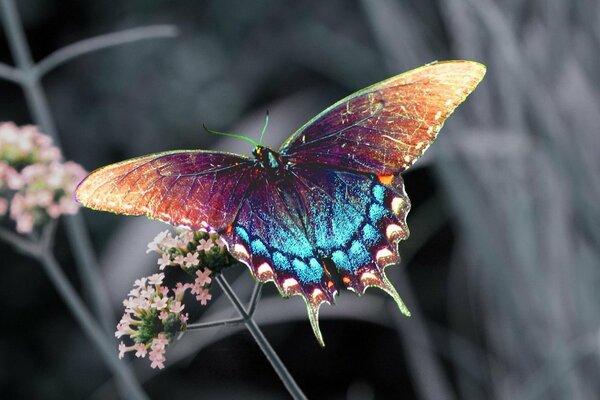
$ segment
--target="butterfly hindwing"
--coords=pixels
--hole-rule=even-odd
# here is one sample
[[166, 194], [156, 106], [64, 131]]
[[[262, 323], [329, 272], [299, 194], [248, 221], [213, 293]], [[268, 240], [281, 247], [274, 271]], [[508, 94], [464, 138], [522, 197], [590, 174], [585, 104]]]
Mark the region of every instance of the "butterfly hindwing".
[[333, 105], [303, 126], [283, 144], [280, 150], [293, 163], [314, 163], [343, 168], [370, 174], [384, 175], [395, 174], [405, 170], [417, 160], [435, 139], [445, 120], [454, 110], [475, 88], [485, 74], [485, 67], [479, 63], [468, 61], [451, 61], [430, 64], [393, 77], [357, 92]]
[[94, 209], [129, 215], [143, 215], [178, 226], [186, 226], [192, 229], [211, 227], [218, 230], [230, 224], [236, 216], [242, 199], [251, 183], [250, 174], [254, 164], [249, 158], [228, 153], [197, 151], [174, 151], [145, 156], [110, 165], [93, 172], [80, 183], [76, 191], [76, 199], [85, 206]]
[[322, 345], [323, 341], [318, 325], [318, 309], [323, 302], [332, 303], [336, 289], [328, 273], [324, 268], [314, 246], [306, 232], [304, 224], [304, 217], [298, 208], [291, 191], [287, 189], [287, 185], [285, 181], [276, 186], [265, 179], [257, 179], [257, 183], [242, 203], [237, 218], [232, 226], [223, 236], [233, 256], [248, 265], [253, 276], [261, 282], [273, 281], [284, 297], [299, 295], [305, 300], [312, 327], [318, 340]]
[[294, 188], [303, 205], [308, 234], [321, 257], [326, 257], [333, 262], [341, 275], [344, 285], [359, 294], [363, 294], [366, 288], [370, 286], [378, 287], [390, 294], [396, 301], [403, 312], [409, 313], [393, 287], [386, 278], [384, 268], [400, 261], [397, 249], [398, 241], [406, 239], [409, 233], [406, 220], [410, 205], [400, 176], [387, 177], [382, 181], [376, 176], [320, 167], [297, 165], [291, 169], [296, 178]]

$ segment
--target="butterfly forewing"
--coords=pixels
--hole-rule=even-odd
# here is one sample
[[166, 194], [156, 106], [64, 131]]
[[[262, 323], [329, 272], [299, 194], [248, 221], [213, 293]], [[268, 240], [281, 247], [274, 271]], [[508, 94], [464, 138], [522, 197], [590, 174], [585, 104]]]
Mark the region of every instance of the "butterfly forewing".
[[178, 226], [185, 226], [195, 229], [210, 227], [216, 230], [220, 230], [231, 224], [252, 181], [250, 175], [255, 163], [249, 158], [228, 153], [197, 151], [175, 151], [145, 156], [115, 164], [96, 170], [80, 183], [76, 191], [76, 199], [85, 206], [94, 209], [129, 215], [143, 215]]
[[285, 142], [280, 151], [294, 163], [309, 163], [326, 165], [367, 173], [382, 175], [394, 174], [405, 170], [417, 160], [435, 139], [445, 120], [454, 110], [475, 88], [485, 74], [485, 67], [479, 63], [467, 61], [450, 61], [430, 64], [391, 78], [362, 90], [335, 104], [310, 121]]

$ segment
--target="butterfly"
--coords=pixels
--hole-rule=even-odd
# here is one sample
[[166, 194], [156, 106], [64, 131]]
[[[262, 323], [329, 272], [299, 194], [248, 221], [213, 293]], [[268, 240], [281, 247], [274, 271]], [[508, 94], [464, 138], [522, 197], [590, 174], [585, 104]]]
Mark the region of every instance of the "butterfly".
[[411, 206], [400, 174], [411, 166], [434, 141], [444, 122], [460, 103], [474, 90], [485, 74], [485, 65], [469, 61], [447, 61], [428, 64], [367, 87], [337, 102], [306, 123], [276, 150], [257, 144], [252, 153], [252, 157], [224, 152], [195, 150], [171, 151], [148, 155], [113, 164], [94, 171], [80, 183], [76, 191], [76, 200], [88, 208], [129, 215], [144, 215], [176, 226], [216, 230], [225, 241], [231, 254], [248, 266], [253, 276], [261, 282], [273, 281], [283, 297], [300, 295], [306, 303], [311, 326], [319, 343], [325, 345], [318, 324], [318, 311], [323, 302], [332, 304], [337, 291], [330, 269], [336, 268], [344, 286], [360, 295], [369, 287], [379, 287], [394, 299], [402, 313], [409, 316], [409, 311], [383, 271], [386, 267], [399, 262], [398, 242], [410, 236], [405, 219]]

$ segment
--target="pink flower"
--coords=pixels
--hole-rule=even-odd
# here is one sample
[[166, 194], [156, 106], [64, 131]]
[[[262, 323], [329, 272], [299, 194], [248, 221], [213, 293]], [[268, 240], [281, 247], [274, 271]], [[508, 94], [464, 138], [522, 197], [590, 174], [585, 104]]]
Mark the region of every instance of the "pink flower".
[[170, 236], [168, 231], [166, 230], [164, 231], [159, 233], [153, 240], [153, 241], [148, 244], [147, 248], [146, 253], [151, 253], [149, 252], [154, 251], [160, 253], [161, 251], [160, 246], [164, 243], [162, 243], [165, 238], [166, 238], [168, 234]]
[[169, 306], [169, 311], [176, 314], [181, 313], [185, 306], [179, 301], [174, 301], [176, 302], [172, 302]]
[[22, 188], [24, 184], [23, 178], [21, 176], [14, 168], [9, 167], [5, 172], [5, 177], [6, 183], [9, 188], [13, 190], [18, 190]]
[[206, 251], [210, 250], [213, 246], [213, 244], [211, 240], [210, 239], [208, 240], [201, 239], [198, 244], [197, 249], [199, 251]]
[[196, 275], [195, 284], [198, 286], [204, 286], [211, 283], [212, 279], [211, 280], [210, 276], [212, 273], [212, 271], [205, 267], [204, 271], [200, 270], [196, 271]]
[[164, 322], [165, 321], [168, 319], [169, 315], [170, 314], [166, 311], [161, 311], [161, 313], [159, 315], [159, 319]]
[[226, 244], [224, 240], [220, 237], [218, 237], [215, 241], [215, 245], [216, 245], [220, 248], [218, 249], [222, 249], [226, 247]]
[[184, 262], [186, 263], [188, 267], [192, 266], [196, 266], [199, 262], [198, 258], [199, 256], [200, 255], [196, 252], [192, 253], [188, 253], [186, 257], [185, 255]]
[[22, 233], [29, 233], [33, 231], [33, 227], [34, 223], [33, 216], [30, 214], [22, 214], [16, 218], [16, 228], [17, 232]]
[[152, 308], [156, 308], [157, 310], [161, 310], [167, 307], [168, 298], [161, 298], [155, 297], [153, 302], [151, 305]]
[[134, 345], [134, 349], [136, 350], [135, 356], [139, 358], [143, 358], [145, 357], [147, 353], [147, 349], [145, 345], [142, 343], [137, 343]]
[[207, 289], [202, 289], [198, 295], [196, 296], [197, 300], [201, 302], [202, 305], [206, 305], [209, 300], [211, 300], [212, 296], [209, 292], [209, 290]]
[[174, 259], [174, 263], [179, 265], [182, 266], [183, 266], [185, 261], [185, 257], [181, 255], [177, 255]]
[[142, 278], [135, 280], [134, 285], [135, 286], [139, 288], [145, 287], [146, 285], [146, 281], [149, 279], [146, 277], [142, 277]]
[[118, 348], [119, 352], [119, 359], [122, 359], [124, 356], [125, 352], [129, 351], [128, 350], [128, 347], [122, 342], [121, 341]]
[[193, 231], [189, 230], [183, 230], [178, 237], [178, 245], [182, 247], [182, 248], [186, 248], [188, 244], [194, 240], [194, 235]]
[[162, 334], [159, 334], [157, 338], [153, 339], [152, 345], [152, 349], [165, 349], [166, 347], [169, 343], [169, 341], [166, 335], [161, 333]]
[[182, 297], [186, 290], [192, 287], [192, 285], [188, 283], [184, 284], [180, 283], [182, 282], [177, 282], [176, 286], [173, 290], [174, 294], [175, 294], [176, 298], [178, 298]]
[[164, 270], [165, 267], [170, 265], [171, 263], [170, 257], [167, 253], [163, 253], [162, 256], [157, 262], [158, 265], [160, 270]]
[[154, 349], [154, 348], [150, 351], [149, 356], [150, 361], [151, 359], [151, 368], [156, 368], [163, 369], [164, 367], [164, 363], [165, 359], [164, 354], [164, 349]]
[[151, 285], [161, 285], [165, 276], [164, 273], [157, 273], [159, 274], [154, 274], [149, 277], [148, 279], [148, 283]]

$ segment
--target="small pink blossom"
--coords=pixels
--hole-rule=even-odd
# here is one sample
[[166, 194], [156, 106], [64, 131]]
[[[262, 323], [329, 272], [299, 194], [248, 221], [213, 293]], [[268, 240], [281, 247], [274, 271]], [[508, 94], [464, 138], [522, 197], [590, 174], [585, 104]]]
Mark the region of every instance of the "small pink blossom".
[[172, 313], [176, 313], [177, 314], [182, 312], [185, 306], [179, 301], [174, 301], [176, 302], [171, 303], [169, 307], [169, 309]]
[[208, 301], [212, 299], [212, 295], [210, 294], [208, 289], [202, 289], [198, 295], [196, 297], [199, 302], [203, 305], [205, 305], [209, 302]]
[[208, 240], [201, 239], [198, 244], [197, 249], [199, 251], [208, 251], [213, 247], [213, 243], [212, 242], [209, 238]]
[[185, 257], [181, 255], [177, 255], [174, 259], [174, 263], [179, 265], [183, 266], [185, 262]]
[[159, 315], [159, 319], [164, 322], [165, 321], [167, 320], [169, 316], [169, 312], [165, 311], [161, 311], [161, 313]]
[[122, 342], [121, 341], [118, 348], [119, 352], [119, 356], [118, 354], [119, 359], [122, 359], [124, 356], [125, 352], [129, 351], [128, 350], [128, 347]]
[[161, 285], [165, 276], [164, 273], [158, 273], [151, 275], [148, 279], [148, 283], [151, 285]]
[[135, 286], [138, 288], [141, 288], [146, 286], [146, 283], [148, 279], [147, 277], [142, 277], [142, 278], [135, 280], [134, 285]]
[[151, 305], [152, 308], [156, 308], [157, 310], [161, 310], [167, 307], [168, 298], [161, 298], [155, 297], [153, 302]]
[[153, 340], [152, 345], [152, 349], [165, 349], [166, 347], [169, 343], [169, 341], [166, 335], [161, 333], [161, 334], [157, 335], [159, 336]]
[[134, 349], [136, 350], [135, 356], [139, 358], [143, 358], [145, 357], [147, 353], [147, 349], [145, 345], [141, 343], [137, 343], [134, 345]]
[[194, 235], [193, 231], [189, 230], [184, 230], [178, 237], [178, 245], [183, 248], [186, 248], [188, 244], [194, 240]]
[[199, 259], [199, 254], [196, 252], [192, 253], [188, 253], [186, 257], [185, 255], [184, 261], [187, 267], [188, 265], [188, 267], [193, 266], [191, 267], [198, 265]]
[[7, 171], [5, 173], [5, 177], [6, 183], [8, 187], [9, 188], [13, 190], [17, 190], [21, 189], [24, 185], [24, 183], [23, 179], [19, 173], [13, 168], [9, 167]]
[[169, 255], [167, 253], [163, 253], [162, 256], [157, 262], [158, 265], [160, 270], [164, 270], [165, 267], [170, 265], [171, 264], [171, 260]]
[[212, 273], [212, 271], [205, 267], [204, 271], [200, 270], [196, 271], [196, 275], [195, 284], [199, 286], [204, 286], [211, 283], [212, 280], [210, 276]]
[[184, 284], [183, 284], [180, 282], [178, 282], [173, 290], [174, 294], [175, 294], [176, 298], [178, 298], [182, 297], [186, 290], [192, 287], [192, 285], [188, 283]]
[[164, 367], [164, 363], [165, 359], [164, 354], [164, 349], [154, 349], [154, 348], [150, 351], [149, 356], [150, 361], [151, 359], [151, 368], [155, 369], [156, 368], [163, 369]]
[[169, 288], [165, 286], [160, 286], [159, 289], [159, 293], [164, 297], [168, 296], [169, 290]]
[[149, 253], [153, 251], [156, 252], [161, 252], [161, 248], [159, 247], [164, 243], [162, 243], [167, 236], [170, 236], [168, 231], [166, 230], [164, 231], [159, 233], [153, 240], [153, 241], [148, 244], [147, 248], [146, 253]]
[[226, 244], [224, 240], [220, 237], [218, 237], [215, 241], [215, 245], [219, 247], [219, 249], [221, 249], [226, 248]]

